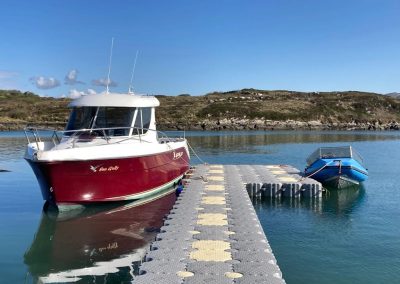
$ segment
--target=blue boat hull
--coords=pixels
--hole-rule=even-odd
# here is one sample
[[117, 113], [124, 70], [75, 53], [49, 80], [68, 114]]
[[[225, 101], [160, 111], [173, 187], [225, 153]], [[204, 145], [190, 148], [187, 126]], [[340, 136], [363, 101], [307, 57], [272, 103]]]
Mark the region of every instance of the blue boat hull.
[[329, 159], [318, 159], [311, 165], [305, 169], [305, 175], [310, 177], [326, 185], [337, 187], [343, 187], [348, 185], [357, 184], [364, 181], [368, 178], [368, 174], [367, 170], [359, 163], [355, 160], [351, 158]]

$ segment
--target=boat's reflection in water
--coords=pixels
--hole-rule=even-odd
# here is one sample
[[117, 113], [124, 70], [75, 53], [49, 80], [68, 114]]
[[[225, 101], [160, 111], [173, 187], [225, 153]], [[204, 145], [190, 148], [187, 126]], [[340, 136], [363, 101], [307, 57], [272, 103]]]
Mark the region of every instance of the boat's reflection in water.
[[43, 212], [39, 228], [31, 246], [24, 255], [24, 260], [34, 282], [42, 283], [71, 282], [79, 281], [79, 283], [121, 283], [130, 282], [138, 272], [138, 267], [145, 254], [150, 242], [154, 240], [158, 230], [162, 225], [164, 216], [169, 213], [176, 199], [173, 189], [169, 189], [161, 194], [151, 198], [134, 202], [104, 205], [91, 205], [78, 210], [72, 210], [68, 212], [54, 212], [47, 210]]
[[324, 207], [325, 211], [329, 211], [334, 214], [339, 215], [348, 215], [352, 212], [357, 210], [363, 201], [365, 197], [365, 188], [363, 184], [358, 185], [353, 185], [349, 186], [339, 189], [334, 189], [336, 188], [331, 189], [327, 188], [327, 191], [325, 195], [324, 203]]
[[355, 185], [340, 189], [327, 188], [321, 199], [307, 198], [296, 199], [294, 198], [284, 198], [280, 199], [264, 197], [260, 200], [255, 198], [252, 200], [256, 210], [283, 209], [291, 209], [289, 210], [297, 209], [302, 210], [307, 209], [319, 213], [328, 213], [333, 216], [337, 215], [346, 216], [358, 208], [360, 204], [364, 199], [365, 195], [365, 187], [361, 184], [359, 185]]

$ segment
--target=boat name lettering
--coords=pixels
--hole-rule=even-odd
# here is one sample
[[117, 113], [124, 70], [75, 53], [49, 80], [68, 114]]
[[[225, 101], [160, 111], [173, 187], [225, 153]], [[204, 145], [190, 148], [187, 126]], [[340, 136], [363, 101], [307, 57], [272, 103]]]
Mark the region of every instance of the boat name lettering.
[[183, 156], [183, 152], [173, 152], [173, 159], [175, 160], [181, 158]]
[[99, 252], [101, 252], [105, 250], [117, 249], [118, 247], [118, 243], [116, 242], [112, 242], [114, 243], [110, 243], [105, 247], [103, 247], [99, 248]]
[[119, 166], [111, 166], [107, 167], [100, 167], [98, 171], [100, 172], [111, 171], [117, 171], [119, 168]]

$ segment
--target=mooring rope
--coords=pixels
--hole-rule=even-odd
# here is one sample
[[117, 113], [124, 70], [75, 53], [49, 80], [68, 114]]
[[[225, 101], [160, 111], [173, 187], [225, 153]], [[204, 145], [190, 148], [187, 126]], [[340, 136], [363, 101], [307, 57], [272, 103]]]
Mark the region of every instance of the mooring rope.
[[206, 177], [202, 175], [201, 176], [193, 177], [192, 180], [201, 180], [205, 182], [209, 182], [208, 181], [207, 177]]
[[307, 178], [309, 178], [321, 171], [326, 167], [332, 163], [332, 161], [326, 164], [316, 171], [311, 174], [307, 176], [302, 177], [299, 181], [301, 181]]
[[189, 143], [187, 140], [187, 144], [192, 151], [195, 156], [199, 159], [201, 163], [206, 164], [207, 164], [204, 160], [200, 158]]

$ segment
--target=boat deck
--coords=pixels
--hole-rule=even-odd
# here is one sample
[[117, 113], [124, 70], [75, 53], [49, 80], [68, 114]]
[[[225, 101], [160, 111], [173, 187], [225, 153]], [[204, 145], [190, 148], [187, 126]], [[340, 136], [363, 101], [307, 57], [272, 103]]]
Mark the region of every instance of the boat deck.
[[140, 275], [135, 278], [134, 283], [285, 283], [281, 271], [255, 212], [251, 199], [266, 196], [274, 198], [288, 197], [317, 198], [321, 197], [322, 186], [317, 182], [311, 179], [303, 179], [295, 168], [288, 166], [226, 165], [200, 165], [195, 168], [186, 181], [185, 188], [179, 197], [147, 254], [145, 259], [140, 268]]

